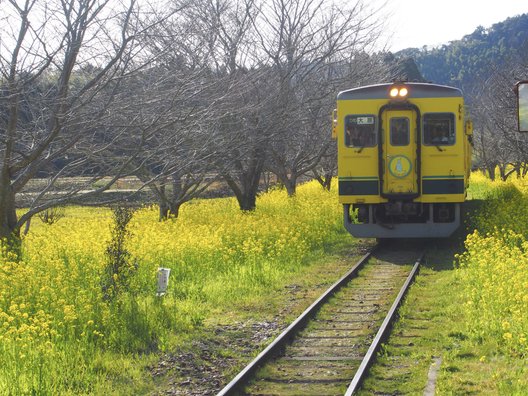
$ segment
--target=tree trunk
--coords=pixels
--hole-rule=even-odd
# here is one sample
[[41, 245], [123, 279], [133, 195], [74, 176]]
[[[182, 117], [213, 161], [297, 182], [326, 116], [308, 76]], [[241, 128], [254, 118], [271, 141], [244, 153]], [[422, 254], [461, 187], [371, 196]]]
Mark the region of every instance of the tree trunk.
[[171, 198], [169, 201], [169, 206], [170, 212], [169, 216], [172, 218], [178, 218], [181, 206], [192, 198], [192, 194], [188, 196], [188, 190], [184, 189], [184, 183], [180, 174], [173, 174], [171, 179], [172, 185], [172, 191]]
[[271, 181], [272, 173], [270, 172], [263, 172], [264, 191], [267, 192], [270, 190], [271, 186]]
[[5, 179], [5, 175], [2, 175], [2, 179], [0, 183], [0, 240], [5, 240], [7, 243], [7, 247], [11, 253], [15, 253], [18, 257], [20, 254], [21, 243], [20, 232], [20, 227], [16, 213], [15, 196], [10, 184], [10, 181]]
[[516, 168], [512, 168], [512, 169], [504, 173], [503, 179], [501, 180], [506, 181], [509, 177], [509, 176], [516, 172]]
[[12, 238], [19, 239], [20, 237], [20, 229], [16, 212], [15, 198], [15, 194], [11, 186], [9, 174], [5, 167], [2, 171], [0, 183], [0, 239], [6, 239], [10, 241]]
[[321, 176], [318, 172], [314, 171], [313, 173], [314, 173], [315, 178], [321, 185], [324, 189], [330, 191], [331, 187], [332, 177], [333, 179], [333, 174], [331, 173], [325, 173], [325, 175]]
[[291, 176], [293, 177], [290, 178], [285, 180], [284, 184], [286, 188], [288, 196], [288, 197], [292, 197], [295, 196], [296, 190], [296, 177]]
[[179, 217], [179, 215], [180, 209], [183, 203], [182, 201], [175, 201], [169, 203], [169, 218], [173, 218], [175, 219]]
[[289, 197], [293, 197], [295, 195], [296, 191], [297, 179], [297, 175], [292, 173], [289, 177], [286, 172], [276, 172], [275, 174], [280, 181], [282, 185], [286, 188], [287, 193]]
[[496, 167], [494, 163], [493, 165], [487, 166], [488, 171], [490, 179], [493, 181], [494, 181], [496, 177], [495, 172]]
[[329, 191], [331, 190], [331, 184], [333, 176], [332, 174], [327, 174], [324, 176], [324, 180], [322, 185], [323, 187], [323, 188]]
[[247, 166], [238, 165], [235, 171], [237, 174], [236, 179], [231, 175], [227, 173], [223, 174], [222, 176], [235, 195], [239, 204], [240, 209], [244, 211], [253, 211], [256, 207], [256, 200], [264, 165], [264, 153], [262, 149], [258, 148], [252, 150], [252, 157], [248, 162]]
[[238, 200], [240, 209], [244, 211], [252, 211], [256, 209], [256, 201], [257, 193], [255, 192], [249, 192], [245, 194]]
[[248, 188], [249, 186], [240, 186], [228, 175], [224, 175], [224, 179], [225, 179], [228, 185], [234, 193], [237, 200], [239, 204], [240, 209], [244, 211], [252, 211], [256, 209], [256, 200], [258, 189], [258, 184], [256, 188]]
[[506, 163], [504, 164], [499, 164], [499, 168], [500, 176], [502, 181], [506, 181], [510, 175], [514, 172], [514, 169], [510, 170], [511, 171], [506, 171], [507, 167], [508, 164]]
[[164, 182], [162, 182], [162, 183], [159, 187], [156, 192], [158, 196], [159, 214], [159, 221], [167, 220], [169, 215], [169, 203], [166, 196], [166, 188]]
[[169, 213], [169, 207], [167, 201], [164, 199], [160, 199], [159, 202], [159, 221], [163, 221], [168, 219]]

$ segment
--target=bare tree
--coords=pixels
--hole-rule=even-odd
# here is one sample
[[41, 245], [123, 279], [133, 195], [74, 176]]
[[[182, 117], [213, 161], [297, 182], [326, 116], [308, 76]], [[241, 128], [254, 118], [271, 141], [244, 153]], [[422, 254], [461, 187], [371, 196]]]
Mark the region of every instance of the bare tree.
[[336, 175], [337, 169], [337, 153], [334, 147], [330, 147], [327, 151], [328, 154], [324, 155], [321, 160], [311, 171], [311, 177], [319, 182], [322, 188], [326, 190], [330, 190], [332, 185], [332, 178]]
[[390, 80], [391, 70], [390, 64], [387, 63], [383, 52], [370, 55], [363, 51], [351, 53], [348, 58], [332, 65], [327, 71], [329, 75], [327, 78], [328, 89], [333, 92], [331, 103], [325, 102], [321, 103], [323, 109], [321, 119], [324, 122], [320, 129], [313, 131], [316, 135], [321, 143], [326, 141], [326, 149], [317, 164], [311, 170], [309, 175], [316, 179], [325, 189], [330, 189], [332, 178], [337, 174], [337, 148], [334, 140], [330, 141], [331, 131], [331, 118], [330, 109], [334, 108], [335, 104], [334, 100], [337, 93], [343, 90], [365, 85], [383, 82]]
[[270, 108], [269, 103], [273, 98], [268, 88], [265, 70], [251, 70], [237, 76], [235, 82], [236, 88], [231, 91], [228, 98], [223, 104], [224, 112], [219, 118], [218, 127], [224, 143], [218, 149], [217, 154], [224, 161], [224, 165], [220, 172], [223, 178], [235, 195], [241, 210], [254, 210], [256, 206], [256, 200], [267, 154], [266, 147], [272, 136], [273, 132], [269, 121], [274, 115], [269, 112]]
[[[131, 103], [122, 90], [123, 83], [153, 60], [144, 50], [141, 38], [158, 20], [150, 20], [153, 9], [144, 3], [140, 6], [133, 0], [127, 5], [107, 0], [59, 0], [51, 1], [29, 0], [10, 0], [2, 3], [2, 24], [0, 28], [0, 161], [0, 237], [17, 239], [22, 225], [35, 214], [54, 206], [78, 200], [102, 173], [112, 176], [104, 185], [86, 194], [94, 195], [109, 187], [125, 170], [148, 138], [149, 126], [144, 126], [135, 138], [135, 146], [122, 155], [119, 161], [106, 161], [109, 148], [128, 140], [127, 133], [136, 120], [129, 119], [126, 126], [110, 127], [112, 114]], [[34, 178], [47, 175], [47, 183], [33, 194], [29, 210], [19, 217], [16, 212], [16, 199]], [[57, 184], [64, 176], [88, 176], [69, 185], [67, 190], [57, 192]], [[112, 130], [111, 134], [105, 136], [104, 131]]]
[[[214, 180], [214, 147], [212, 143], [216, 137], [207, 127], [210, 118], [209, 107], [215, 105], [210, 102], [210, 94], [213, 88], [204, 78], [204, 71], [200, 68], [191, 69], [182, 64], [181, 59], [176, 63], [158, 61], [157, 66], [138, 76], [138, 80], [129, 90], [134, 103], [133, 114], [121, 112], [117, 117], [123, 119], [122, 123], [126, 124], [126, 118], [141, 116], [141, 122], [136, 122], [137, 126], [130, 128], [129, 136], [137, 135], [138, 126], [151, 125], [156, 127], [148, 133], [149, 137], [144, 143], [141, 151], [130, 163], [127, 171], [143, 182], [142, 189], [149, 188], [158, 200], [160, 211], [160, 220], [178, 217], [180, 205], [200, 195]], [[118, 158], [123, 146], [117, 148], [113, 158]]]
[[[232, 67], [235, 73], [237, 55], [231, 50], [224, 52], [218, 50], [217, 41], [225, 36], [217, 34], [220, 24], [232, 24], [223, 16], [229, 3], [201, 1], [184, 8], [177, 18], [164, 21], [157, 26], [155, 33], [148, 38], [148, 46], [152, 52], [157, 54], [153, 80], [158, 82], [151, 101], [144, 106], [157, 114], [161, 107], [167, 111], [163, 116], [165, 127], [156, 134], [136, 162], [137, 166], [134, 173], [158, 197], [161, 219], [178, 217], [180, 205], [202, 194], [225, 168], [225, 158], [218, 154], [227, 147], [232, 148], [229, 136], [221, 134], [222, 126], [231, 110], [227, 106], [233, 86], [231, 72], [227, 72], [226, 67]], [[238, 16], [230, 14], [229, 18]]]
[[[267, 157], [266, 168], [276, 174], [286, 188], [289, 195], [293, 195], [299, 177], [315, 169], [331, 147], [329, 115], [333, 106], [336, 90], [351, 74], [342, 72], [338, 67], [349, 61], [355, 62], [353, 55], [370, 49], [379, 36], [381, 23], [374, 12], [365, 8], [362, 2], [358, 1], [349, 8], [339, 8], [323, 0], [275, 0], [268, 3], [256, 22], [258, 35], [259, 52], [263, 57], [263, 63], [271, 65], [271, 73], [266, 80], [272, 85], [274, 101], [273, 118], [275, 134], [267, 147]], [[371, 69], [370, 65], [361, 63], [366, 68], [362, 71], [365, 76]]]
[[526, 136], [517, 132], [516, 99], [512, 88], [515, 82], [524, 79], [528, 76], [528, 63], [525, 57], [526, 51], [519, 51], [519, 55], [515, 59], [511, 59], [504, 63], [500, 68], [496, 68], [488, 80], [483, 82], [471, 105], [471, 110], [476, 126], [474, 142], [477, 166], [488, 171], [489, 175], [493, 180], [496, 176], [494, 170], [498, 167], [501, 179], [505, 180], [511, 175], [515, 173], [520, 176], [525, 175], [528, 162], [528, 141]]
[[251, 210], [255, 208], [258, 189], [265, 158], [264, 141], [268, 138], [269, 130], [266, 121], [266, 116], [262, 110], [263, 104], [274, 99], [268, 95], [267, 83], [264, 79], [264, 65], [259, 64], [254, 55], [255, 28], [253, 22], [260, 11], [259, 6], [255, 0], [199, 0], [189, 10], [189, 17], [197, 28], [199, 39], [209, 50], [209, 63], [212, 73], [210, 78], [216, 81], [217, 93], [215, 97], [214, 116], [210, 125], [218, 139], [215, 145], [218, 171], [234, 193], [242, 210]]

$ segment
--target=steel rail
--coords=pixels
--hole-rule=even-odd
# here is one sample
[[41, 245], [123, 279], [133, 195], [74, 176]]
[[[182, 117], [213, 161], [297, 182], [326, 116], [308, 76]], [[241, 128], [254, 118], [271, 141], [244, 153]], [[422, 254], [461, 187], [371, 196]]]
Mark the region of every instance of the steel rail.
[[219, 392], [217, 396], [225, 396], [234, 394], [234, 392], [240, 389], [255, 372], [259, 368], [266, 362], [292, 338], [294, 334], [304, 326], [308, 320], [316, 314], [321, 305], [322, 305], [353, 277], [357, 274], [358, 270], [366, 263], [376, 249], [376, 246], [371, 251], [366, 254], [341, 278], [328, 289], [293, 322], [269, 345], [230, 382]]
[[356, 373], [345, 394], [345, 396], [352, 396], [359, 388], [375, 356], [375, 354], [388, 333], [397, 311], [405, 295], [417, 272], [425, 253], [422, 253], [421, 255], [414, 265], [411, 271], [384, 320], [377, 333], [373, 341], [361, 363]]

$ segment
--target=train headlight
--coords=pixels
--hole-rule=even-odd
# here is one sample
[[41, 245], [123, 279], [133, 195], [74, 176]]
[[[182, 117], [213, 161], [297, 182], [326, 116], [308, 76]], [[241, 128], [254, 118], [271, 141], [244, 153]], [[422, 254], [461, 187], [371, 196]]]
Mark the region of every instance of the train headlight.
[[389, 92], [390, 97], [394, 99], [405, 99], [408, 95], [409, 92], [407, 87], [401, 87], [395, 86], [391, 88]]

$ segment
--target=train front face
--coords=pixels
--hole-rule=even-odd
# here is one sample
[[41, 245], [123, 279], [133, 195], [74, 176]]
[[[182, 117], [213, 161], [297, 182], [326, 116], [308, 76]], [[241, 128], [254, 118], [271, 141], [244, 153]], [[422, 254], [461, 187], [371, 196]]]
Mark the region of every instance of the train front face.
[[464, 122], [464, 107], [461, 91], [455, 88], [431, 84], [415, 83], [373, 85], [340, 92], [337, 99], [337, 114], [334, 121], [338, 144], [339, 199], [344, 208], [344, 221], [346, 229], [355, 237], [395, 238], [417, 238], [448, 237], [460, 226], [460, 205], [465, 199], [469, 173], [469, 163], [471, 151], [470, 140], [471, 131]]

